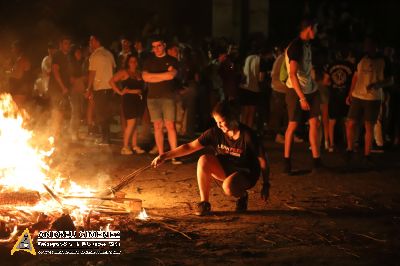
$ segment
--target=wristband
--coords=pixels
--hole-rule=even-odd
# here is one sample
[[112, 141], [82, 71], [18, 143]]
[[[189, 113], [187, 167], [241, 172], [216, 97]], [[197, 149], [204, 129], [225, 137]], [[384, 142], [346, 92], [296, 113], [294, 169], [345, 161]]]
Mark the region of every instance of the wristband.
[[306, 101], [306, 98], [302, 98], [298, 101], [301, 102]]

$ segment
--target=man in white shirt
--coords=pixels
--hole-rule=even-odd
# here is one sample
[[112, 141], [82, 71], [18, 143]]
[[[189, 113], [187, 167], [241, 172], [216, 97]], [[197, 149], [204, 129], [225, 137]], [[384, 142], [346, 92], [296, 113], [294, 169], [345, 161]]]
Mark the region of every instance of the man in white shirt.
[[89, 66], [88, 89], [88, 98], [93, 97], [95, 104], [96, 123], [101, 127], [102, 140], [101, 144], [110, 144], [110, 123], [112, 116], [112, 103], [113, 91], [108, 82], [112, 77], [116, 65], [113, 54], [103, 47], [99, 38], [97, 35], [91, 35], [89, 41], [89, 45], [92, 51], [93, 51], [89, 58]]
[[52, 69], [52, 58], [57, 49], [53, 43], [49, 43], [48, 45], [47, 52], [48, 50], [48, 55], [43, 58], [41, 65], [42, 74], [41, 76], [44, 92], [45, 94], [48, 90], [48, 86], [51, 73]]
[[260, 97], [260, 88], [259, 83], [264, 79], [265, 75], [265, 71], [260, 71], [260, 58], [259, 49], [254, 48], [253, 53], [246, 57], [245, 62], [243, 69], [243, 73], [246, 79], [245, 84], [242, 84], [240, 91], [241, 115], [241, 122], [252, 128], [253, 126], [256, 110]]
[[353, 76], [352, 83], [346, 102], [350, 107], [348, 114], [348, 119], [346, 124], [347, 146], [347, 159], [350, 160], [353, 152], [355, 126], [358, 121], [364, 121], [365, 133], [364, 154], [366, 161], [370, 161], [370, 155], [373, 138], [373, 127], [377, 120], [383, 93], [382, 88], [391, 85], [392, 81], [390, 70], [383, 57], [377, 53], [377, 47], [375, 41], [371, 38], [367, 38], [364, 43], [366, 55], [361, 59], [357, 66], [357, 70]]

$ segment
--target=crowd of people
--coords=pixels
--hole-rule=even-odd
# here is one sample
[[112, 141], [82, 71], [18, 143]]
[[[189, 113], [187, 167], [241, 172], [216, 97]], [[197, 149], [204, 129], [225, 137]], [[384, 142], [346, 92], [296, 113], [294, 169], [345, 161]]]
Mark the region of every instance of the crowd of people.
[[[283, 144], [283, 173], [292, 174], [293, 143], [308, 141], [313, 159], [313, 170], [317, 171], [322, 168], [321, 151], [336, 152], [342, 147], [349, 161], [356, 149], [363, 146], [365, 161], [371, 162], [371, 152], [383, 152], [388, 145], [398, 146], [400, 141], [399, 98], [399, 60], [394, 48], [378, 42], [373, 35], [365, 36], [362, 42], [354, 43], [343, 41], [325, 42], [319, 30], [322, 26], [314, 20], [306, 18], [301, 21], [299, 34], [293, 41], [278, 44], [256, 35], [246, 43], [247, 51], [227, 38], [209, 39], [201, 43], [183, 42], [156, 34], [146, 34], [138, 38], [120, 37], [118, 50], [106, 47], [101, 36], [92, 32], [85, 45], [77, 44], [72, 36], [62, 35], [56, 43], [48, 42], [48, 53], [41, 62], [41, 73], [37, 76], [33, 75], [32, 64], [19, 41], [12, 42], [9, 58], [4, 66], [6, 81], [3, 90], [10, 93], [19, 107], [32, 110], [40, 106], [48, 116], [47, 127], [58, 142], [79, 141], [82, 137], [82, 127], [86, 126], [88, 134], [99, 134], [98, 144], [107, 145], [111, 142], [110, 125], [114, 116], [119, 116], [122, 138], [121, 155], [142, 154], [146, 152], [138, 140], [138, 133], [148, 140], [154, 135], [154, 145], [148, 152], [159, 156], [152, 162], [156, 166], [168, 158], [174, 164], [181, 164], [180, 157], [210, 145], [217, 149], [229, 149], [228, 155], [236, 157], [236, 151], [251, 149], [248, 160], [232, 167], [226, 164], [226, 159], [204, 156], [199, 159], [198, 181], [201, 195], [200, 214], [209, 212], [208, 194], [211, 177], [221, 182], [226, 194], [239, 197], [238, 210], [246, 209], [240, 204], [247, 200], [246, 190], [254, 185], [255, 176], [267, 173], [264, 151], [254, 148], [259, 139], [272, 134], [275, 142]], [[230, 148], [214, 141], [223, 137], [239, 141], [240, 132], [247, 132], [248, 148]], [[196, 141], [178, 147], [179, 135]], [[213, 127], [215, 121], [222, 135], [215, 129], [206, 131], [198, 138], [198, 133]], [[262, 194], [267, 197], [268, 181], [266, 176]], [[164, 132], [166, 132], [170, 153], [164, 146]], [[237, 106], [237, 115], [226, 106]], [[236, 169], [248, 169], [238, 175]], [[258, 165], [250, 165], [255, 159]]]

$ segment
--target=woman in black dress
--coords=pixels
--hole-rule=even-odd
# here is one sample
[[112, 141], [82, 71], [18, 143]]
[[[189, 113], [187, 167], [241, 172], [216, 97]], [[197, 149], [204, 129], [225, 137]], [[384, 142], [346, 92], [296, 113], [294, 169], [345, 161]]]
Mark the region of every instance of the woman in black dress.
[[[137, 145], [137, 132], [136, 127], [138, 118], [142, 117], [144, 110], [143, 92], [144, 86], [144, 82], [141, 77], [141, 74], [138, 69], [138, 59], [136, 55], [129, 55], [126, 61], [124, 68], [116, 73], [110, 81], [110, 84], [115, 92], [122, 96], [122, 107], [124, 115], [127, 121], [127, 125], [123, 137], [123, 146], [121, 150], [121, 155], [128, 155], [133, 154], [133, 151], [138, 154], [143, 154], [145, 151]], [[132, 148], [129, 147], [130, 137], [132, 141]]]

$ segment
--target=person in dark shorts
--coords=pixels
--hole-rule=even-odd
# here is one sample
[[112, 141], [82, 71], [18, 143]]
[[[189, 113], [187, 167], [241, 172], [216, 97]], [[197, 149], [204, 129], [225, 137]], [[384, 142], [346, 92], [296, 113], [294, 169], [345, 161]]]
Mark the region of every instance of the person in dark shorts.
[[352, 77], [354, 73], [355, 69], [354, 65], [347, 59], [349, 51], [345, 49], [342, 49], [337, 51], [334, 61], [327, 67], [326, 72], [329, 78], [329, 103], [328, 107], [329, 121], [329, 147], [328, 151], [333, 153], [335, 145], [335, 126], [337, 121], [341, 122], [347, 115], [348, 109], [348, 105], [346, 105], [346, 100], [348, 93], [350, 89]]
[[320, 95], [312, 79], [311, 73], [312, 67], [312, 54], [310, 41], [315, 38], [317, 25], [311, 18], [304, 18], [301, 23], [299, 37], [291, 42], [285, 52], [285, 62], [288, 73], [288, 78], [285, 85], [289, 88], [286, 94], [286, 102], [287, 106], [289, 123], [285, 135], [284, 160], [284, 173], [288, 174], [292, 173], [291, 159], [293, 138], [296, 130], [299, 124], [302, 120], [302, 114], [308, 115], [309, 129], [309, 138], [313, 160], [313, 170], [321, 169], [318, 131], [320, 110]]
[[365, 160], [369, 163], [372, 143], [373, 142], [374, 126], [377, 120], [382, 99], [383, 92], [383, 88], [392, 84], [390, 65], [386, 64], [383, 56], [377, 53], [377, 44], [375, 38], [370, 36], [365, 39], [364, 44], [365, 54], [357, 65], [357, 70], [353, 76], [351, 89], [350, 90], [346, 102], [350, 107], [347, 117], [348, 117], [346, 125], [347, 147], [347, 160], [350, 160], [352, 156], [354, 144], [354, 138], [356, 125], [358, 121], [364, 121], [365, 135], [364, 152]]
[[[133, 151], [138, 154], [142, 154], [146, 152], [137, 145], [137, 133], [136, 129], [137, 119], [143, 115], [145, 105], [144, 104], [143, 94], [144, 86], [144, 82], [138, 69], [138, 60], [137, 56], [132, 54], [127, 56], [124, 67], [114, 75], [110, 81], [110, 85], [116, 93], [122, 96], [122, 106], [123, 114], [127, 122], [127, 126], [125, 127], [123, 141], [123, 146], [121, 150], [121, 155], [128, 155], [133, 154]], [[130, 137], [132, 140], [132, 150], [129, 146]], [[121, 88], [116, 85], [120, 82]]]
[[240, 85], [239, 93], [239, 97], [241, 105], [241, 122], [245, 124], [251, 128], [253, 128], [254, 121], [256, 114], [256, 107], [260, 105], [261, 92], [260, 83], [264, 80], [267, 70], [266, 64], [262, 62], [265, 62], [261, 58], [261, 49], [258, 47], [261, 45], [257, 44], [253, 44], [252, 52], [246, 57], [243, 69], [243, 73], [245, 78], [245, 83]]
[[217, 103], [212, 112], [212, 115], [217, 125], [209, 129], [203, 133], [200, 137], [193, 141], [182, 145], [170, 151], [160, 155], [151, 162], [155, 168], [166, 160], [191, 154], [204, 148], [209, 147], [213, 148], [214, 153], [201, 155], [198, 161], [197, 168], [197, 177], [201, 200], [198, 204], [195, 214], [200, 216], [209, 214], [211, 210], [211, 205], [209, 202], [209, 195], [213, 178], [221, 184], [223, 190], [226, 195], [238, 198], [236, 205], [236, 211], [243, 211], [247, 210], [248, 195], [247, 190], [254, 187], [261, 173], [263, 177], [263, 184], [261, 192], [261, 197], [266, 201], [269, 195], [269, 167], [263, 147], [259, 141], [254, 131], [245, 125], [239, 122], [239, 108], [233, 103], [227, 100]]

